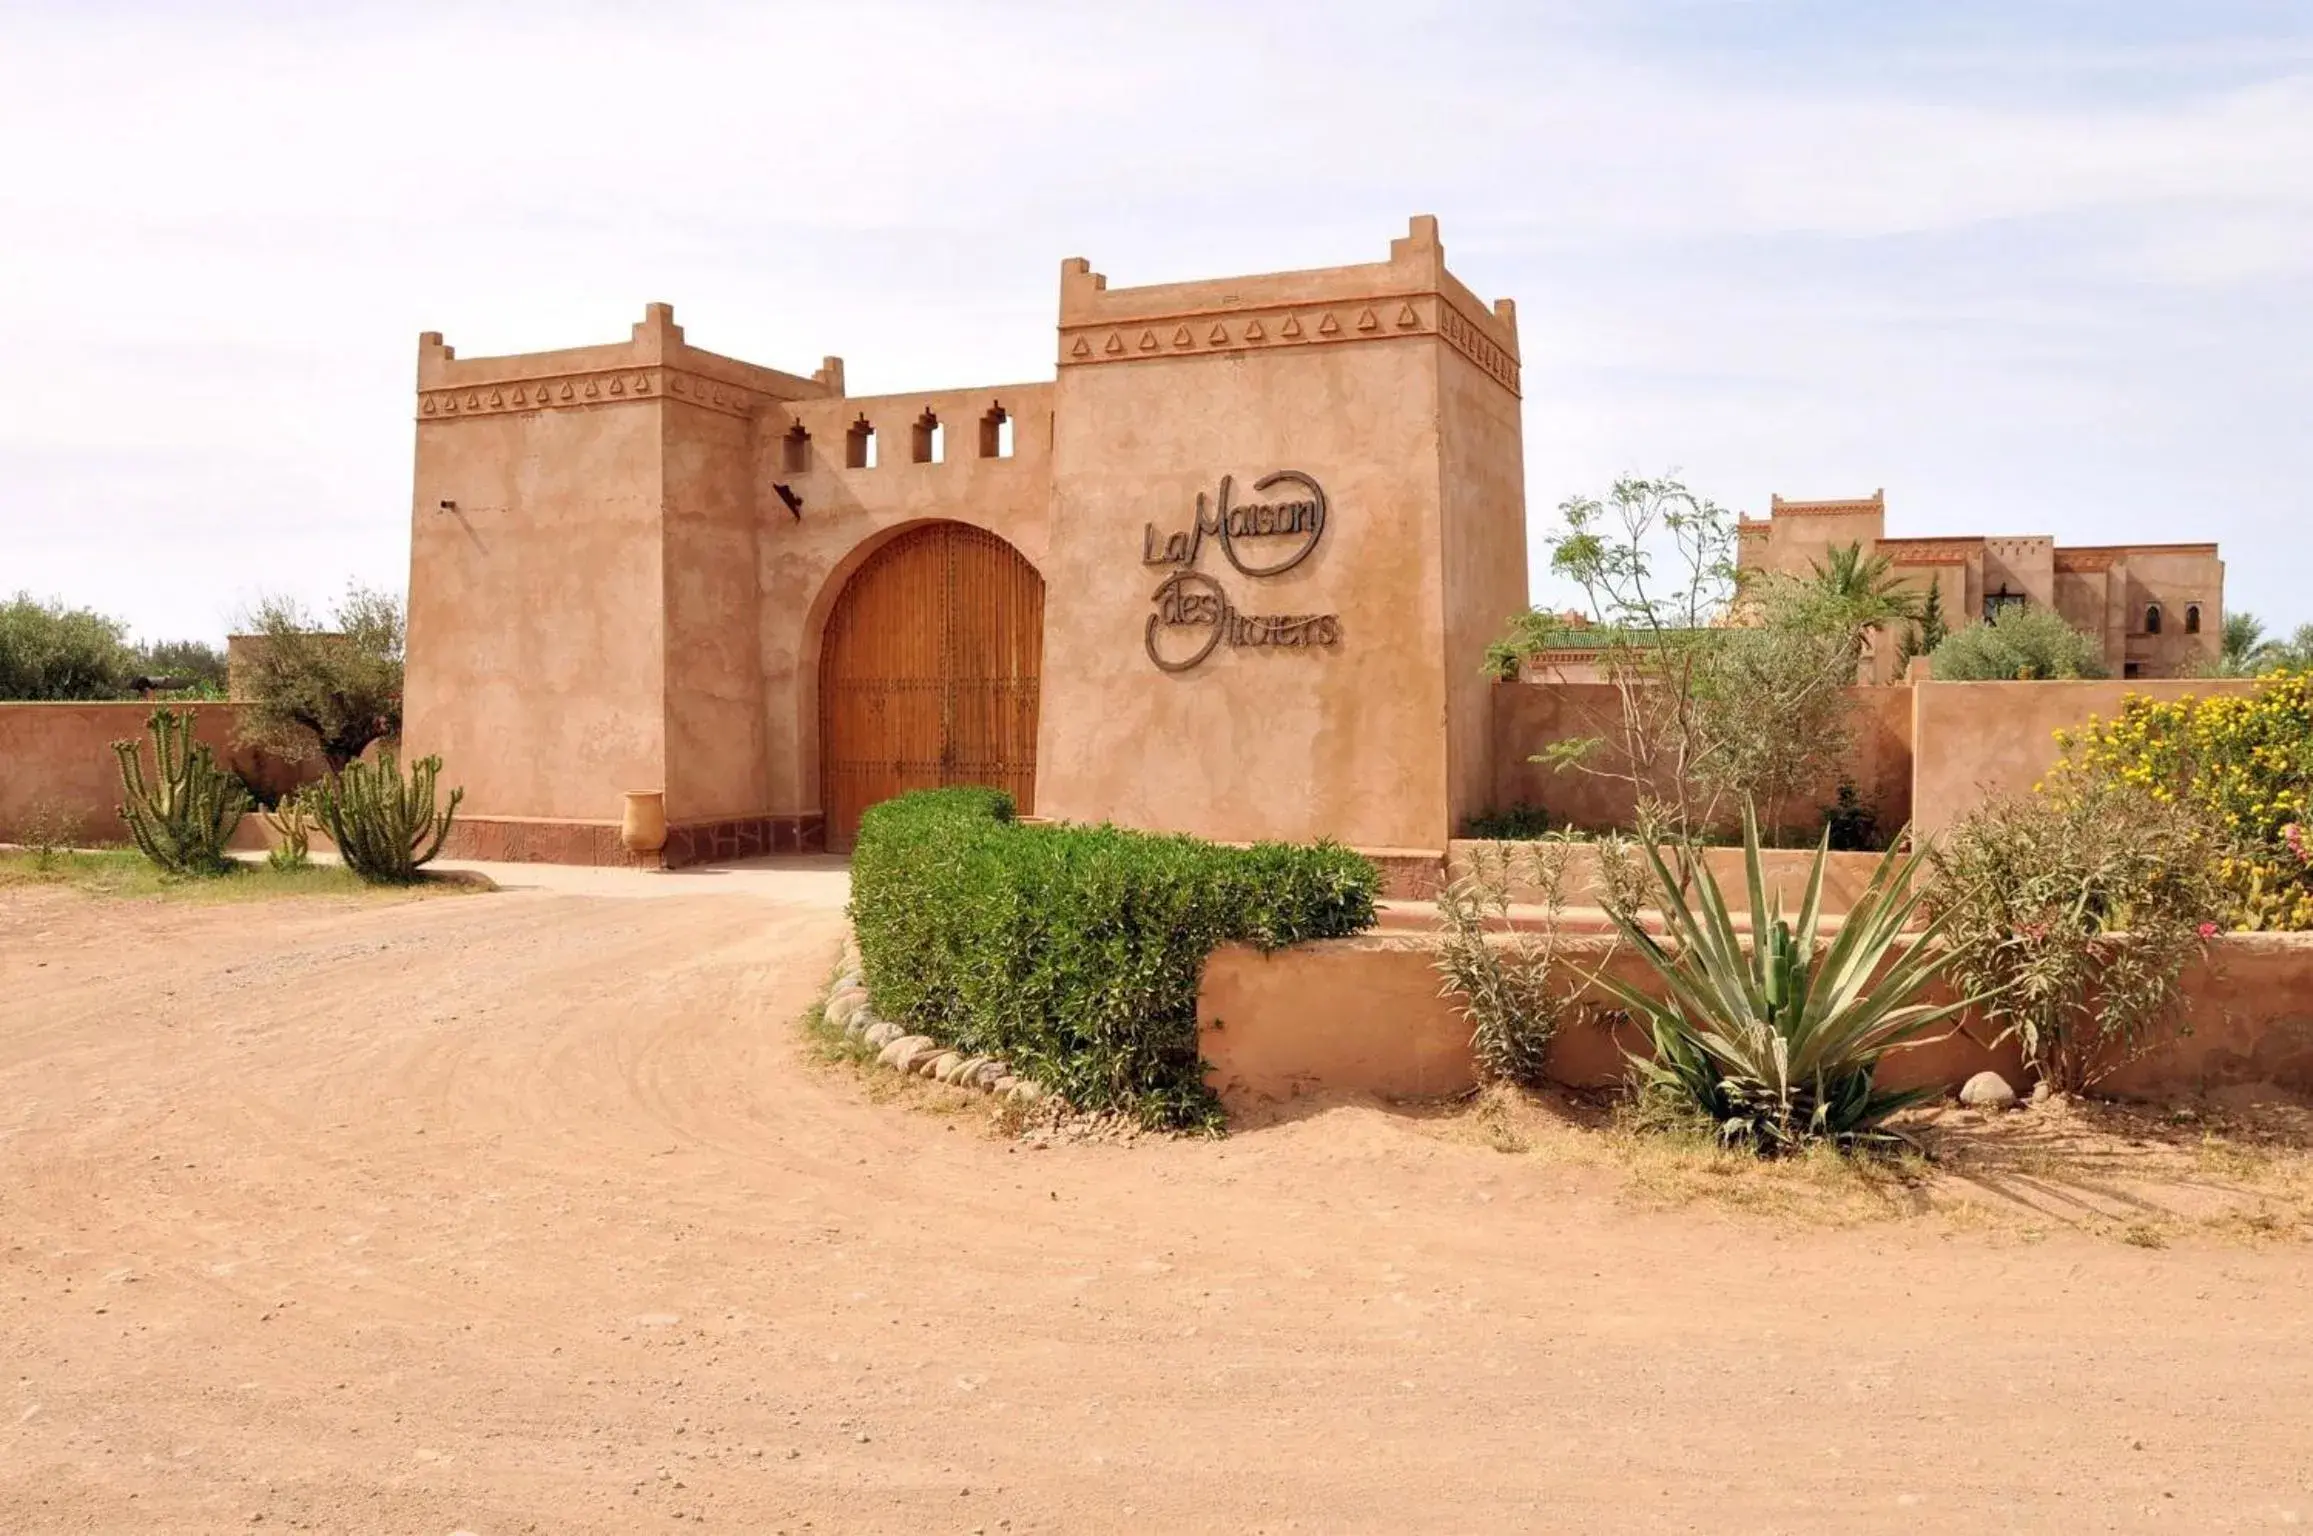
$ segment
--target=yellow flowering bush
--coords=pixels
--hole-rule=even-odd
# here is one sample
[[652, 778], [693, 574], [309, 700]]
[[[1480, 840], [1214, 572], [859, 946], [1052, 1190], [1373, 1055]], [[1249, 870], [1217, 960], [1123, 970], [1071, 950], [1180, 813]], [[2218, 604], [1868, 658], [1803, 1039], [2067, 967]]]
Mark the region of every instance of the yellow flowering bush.
[[2226, 840], [2216, 871], [2231, 900], [2230, 925], [2247, 930], [2313, 930], [2313, 862], [2308, 861], [2313, 792], [2313, 673], [2281, 673], [2263, 679], [2254, 693], [2158, 701], [2135, 695], [2126, 700], [2119, 715], [2058, 735], [2063, 756], [2042, 787], [2059, 801], [2099, 784], [2125, 785], [2203, 812]]

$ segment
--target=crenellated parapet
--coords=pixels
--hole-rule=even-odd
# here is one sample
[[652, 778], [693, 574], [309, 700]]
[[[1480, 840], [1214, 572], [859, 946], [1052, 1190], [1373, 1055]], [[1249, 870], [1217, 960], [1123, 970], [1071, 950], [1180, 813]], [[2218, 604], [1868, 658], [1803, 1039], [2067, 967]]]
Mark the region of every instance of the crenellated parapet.
[[1115, 289], [1081, 257], [1062, 264], [1058, 365], [1064, 368], [1181, 357], [1420, 338], [1443, 340], [1515, 396], [1520, 392], [1520, 358], [1514, 304], [1505, 298], [1489, 308], [1446, 269], [1435, 217], [1413, 217], [1406, 237], [1392, 241], [1390, 258], [1384, 262], [1235, 278]]
[[726, 416], [749, 418], [771, 402], [841, 396], [844, 387], [842, 359], [830, 357], [808, 378], [758, 366], [687, 345], [670, 305], [652, 303], [626, 343], [460, 360], [437, 331], [422, 334], [419, 343], [416, 415], [422, 421], [514, 412], [587, 408], [664, 399]]

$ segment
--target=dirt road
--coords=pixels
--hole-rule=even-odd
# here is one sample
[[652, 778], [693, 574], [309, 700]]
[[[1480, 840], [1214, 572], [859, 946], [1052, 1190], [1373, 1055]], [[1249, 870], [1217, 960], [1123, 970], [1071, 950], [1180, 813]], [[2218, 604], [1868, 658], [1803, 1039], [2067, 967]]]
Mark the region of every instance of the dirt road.
[[2059, 1233], [2040, 1242], [1900, 1222], [1821, 1232], [1723, 1214], [1633, 1210], [1606, 1174], [1449, 1143], [1377, 1108], [1339, 1108], [1218, 1142], [1020, 1147], [960, 1113], [874, 1102], [858, 1077], [814, 1062], [796, 1027], [839, 949], [833, 903], [750, 892], [640, 900], [528, 891], [383, 905], [318, 900], [207, 908], [15, 889], [0, 910], [0, 1531], [625, 1532], [705, 1526], [738, 1532], [2263, 1530], [2313, 1524], [2313, 1268], [2299, 1245], [2138, 1248]]

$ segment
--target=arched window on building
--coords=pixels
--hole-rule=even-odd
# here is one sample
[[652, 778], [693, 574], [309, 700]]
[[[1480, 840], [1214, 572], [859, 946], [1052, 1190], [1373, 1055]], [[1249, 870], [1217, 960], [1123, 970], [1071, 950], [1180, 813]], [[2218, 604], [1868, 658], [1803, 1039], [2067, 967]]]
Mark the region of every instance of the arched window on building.
[[2159, 635], [2162, 631], [2162, 613], [2158, 604], [2149, 604], [2145, 610], [2144, 623], [2144, 632], [2148, 635]]
[[2197, 634], [2201, 632], [2202, 626], [2201, 607], [2197, 604], [2188, 604], [2185, 613], [2185, 634]]

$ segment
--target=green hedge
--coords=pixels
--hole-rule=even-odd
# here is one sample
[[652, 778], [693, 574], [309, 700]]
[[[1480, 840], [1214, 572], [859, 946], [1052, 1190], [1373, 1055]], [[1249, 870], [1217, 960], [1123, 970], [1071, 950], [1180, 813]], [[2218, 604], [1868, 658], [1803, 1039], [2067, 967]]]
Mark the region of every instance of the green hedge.
[[1124, 1110], [1155, 1126], [1211, 1125], [1219, 1118], [1197, 1054], [1196, 998], [1205, 958], [1220, 944], [1243, 941], [1267, 950], [1304, 940], [1353, 934], [1372, 925], [1380, 875], [1370, 862], [1340, 845], [1225, 847], [1186, 837], [1134, 833], [1109, 826], [1019, 825], [1009, 798], [993, 790], [953, 789], [911, 793], [868, 810], [853, 854], [851, 912], [870, 989], [879, 1013], [966, 1053], [994, 1055], [1082, 1110]]

